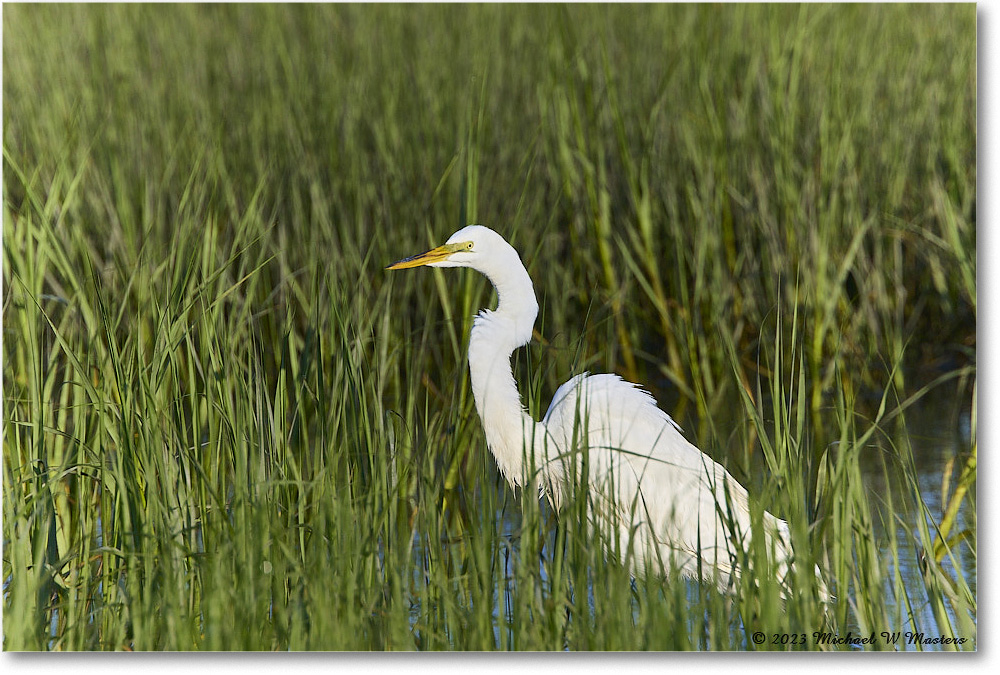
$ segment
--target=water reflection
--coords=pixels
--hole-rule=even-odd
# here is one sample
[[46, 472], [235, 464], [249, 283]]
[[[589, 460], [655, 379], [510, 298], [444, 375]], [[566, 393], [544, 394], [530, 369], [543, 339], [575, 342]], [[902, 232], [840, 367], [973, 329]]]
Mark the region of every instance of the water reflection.
[[[951, 633], [950, 629], [940, 627], [927, 598], [921, 565], [925, 554], [915, 547], [912, 532], [916, 532], [922, 517], [933, 537], [946, 509], [946, 501], [954, 487], [971, 447], [971, 401], [969, 396], [960, 394], [954, 386], [942, 386], [930, 392], [906, 411], [905, 425], [892, 440], [895, 449], [909, 443], [917, 471], [917, 483], [920, 496], [927, 508], [926, 512], [914, 507], [903, 495], [910, 491], [891, 472], [887, 473], [880, 458], [874, 452], [862, 462], [863, 476], [868, 494], [876, 497], [892, 493], [894, 513], [889, 513], [886, 499], [874, 497], [871, 501], [879, 534], [880, 554], [891, 561], [890, 538], [894, 539], [899, 555], [899, 573], [910, 596], [913, 624], [928, 635]], [[977, 562], [973, 550], [964, 542], [953, 548], [953, 557], [946, 554], [941, 563], [948, 578], [963, 577], [974, 595], [977, 587]], [[976, 494], [970, 490], [961, 507], [951, 534], [967, 529], [976, 530]], [[894, 600], [891, 579], [886, 582], [886, 601], [892, 604]], [[953, 626], [956, 620], [952, 608], [947, 606], [948, 617]], [[948, 496], [943, 493], [946, 474], [949, 481]], [[893, 533], [887, 533], [886, 524], [895, 524]]]

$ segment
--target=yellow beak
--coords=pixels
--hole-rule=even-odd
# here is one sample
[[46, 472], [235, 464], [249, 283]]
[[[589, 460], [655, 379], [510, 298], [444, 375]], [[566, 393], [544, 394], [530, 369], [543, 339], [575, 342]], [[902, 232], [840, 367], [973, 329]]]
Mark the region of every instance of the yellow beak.
[[411, 268], [430, 264], [443, 261], [455, 252], [466, 247], [465, 243], [443, 244], [442, 245], [423, 253], [406, 258], [396, 262], [386, 268], [388, 270], [395, 270]]

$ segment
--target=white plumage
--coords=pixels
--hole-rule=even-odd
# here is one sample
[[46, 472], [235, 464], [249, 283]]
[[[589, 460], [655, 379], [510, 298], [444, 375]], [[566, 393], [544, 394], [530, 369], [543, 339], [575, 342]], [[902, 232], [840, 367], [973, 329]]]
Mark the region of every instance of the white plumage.
[[[529, 343], [538, 308], [532, 282], [516, 251], [497, 233], [483, 226], [472, 225], [455, 232], [443, 246], [393, 264], [389, 270], [427, 265], [443, 267], [470, 267], [489, 277], [499, 296], [496, 310], [483, 310], [475, 319], [469, 342], [469, 360], [473, 394], [489, 447], [504, 477], [514, 488], [537, 485], [545, 491], [554, 507], [559, 508], [574, 475], [589, 482], [593, 518], [607, 518], [618, 529], [619, 551], [635, 569], [664, 572], [674, 567], [686, 576], [697, 577], [700, 563], [701, 575], [725, 588], [735, 572], [737, 546], [746, 547], [751, 531], [747, 492], [725, 469], [686, 440], [678, 427], [647, 392], [615, 375], [576, 375], [557, 390], [542, 422], [535, 422], [523, 408], [509, 361], [514, 349]], [[787, 566], [789, 542], [787, 523], [765, 512], [764, 531], [782, 577]], [[580, 475], [584, 456], [588, 473]]]

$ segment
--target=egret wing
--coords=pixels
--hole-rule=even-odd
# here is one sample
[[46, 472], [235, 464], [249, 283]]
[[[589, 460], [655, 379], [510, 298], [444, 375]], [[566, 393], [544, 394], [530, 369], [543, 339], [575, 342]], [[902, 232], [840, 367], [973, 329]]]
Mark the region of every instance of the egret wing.
[[747, 492], [725, 469], [685, 439], [678, 425], [656, 405], [655, 399], [647, 392], [617, 376], [581, 374], [558, 388], [543, 423], [549, 435], [560, 449], [561, 473], [580, 472], [584, 455], [594, 503], [605, 505], [607, 514], [629, 524], [623, 531], [622, 551], [632, 550], [637, 565], [668, 564], [667, 555], [686, 573], [696, 576], [699, 562], [718, 568], [725, 584], [733, 567], [734, 542], [743, 542], [751, 530]]

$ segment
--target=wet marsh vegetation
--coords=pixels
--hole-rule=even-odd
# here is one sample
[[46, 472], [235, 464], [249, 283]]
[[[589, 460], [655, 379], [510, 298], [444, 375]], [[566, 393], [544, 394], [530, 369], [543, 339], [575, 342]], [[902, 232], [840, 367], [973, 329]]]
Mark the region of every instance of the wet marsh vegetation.
[[[813, 635], [877, 635], [869, 649], [976, 649], [976, 6], [15, 6], [4, 7], [3, 254], [3, 645], [5, 650], [485, 650], [858, 649]], [[647, 386], [693, 441], [749, 488], [755, 505], [789, 521], [796, 552], [792, 593], [785, 603], [766, 569], [724, 595], [707, 585], [633, 577], [604, 553], [603, 532], [585, 523], [585, 489], [557, 515], [532, 494], [510, 492], [487, 451], [469, 387], [465, 347], [473, 314], [493, 301], [487, 281], [467, 270], [391, 276], [382, 267], [476, 221], [498, 229], [519, 249], [542, 305], [535, 340], [515, 358], [520, 391], [537, 420], [558, 385], [582, 370], [615, 372]], [[880, 634], [906, 631], [966, 642], [891, 643]], [[818, 564], [837, 598], [824, 610], [810, 572]]]

